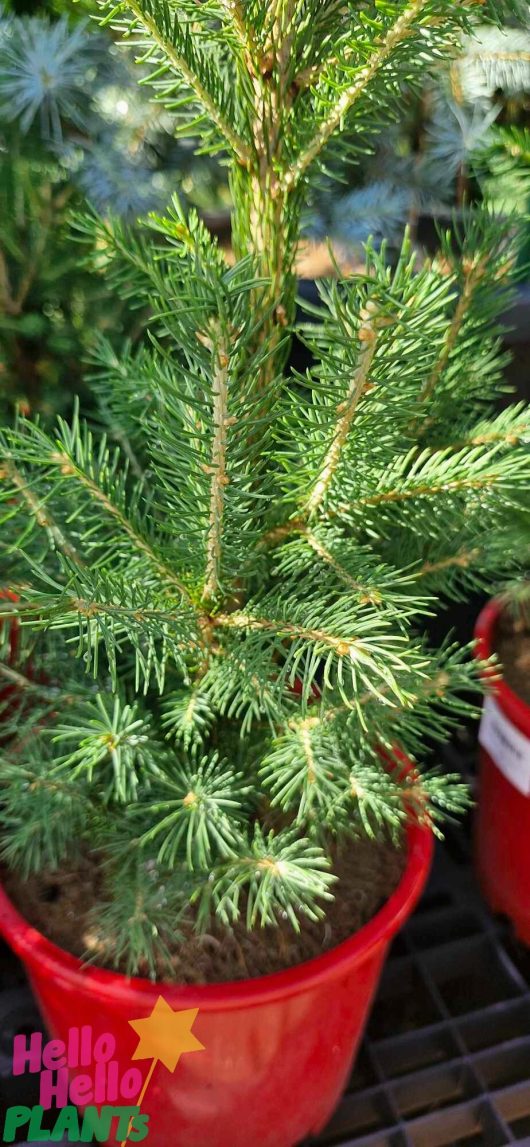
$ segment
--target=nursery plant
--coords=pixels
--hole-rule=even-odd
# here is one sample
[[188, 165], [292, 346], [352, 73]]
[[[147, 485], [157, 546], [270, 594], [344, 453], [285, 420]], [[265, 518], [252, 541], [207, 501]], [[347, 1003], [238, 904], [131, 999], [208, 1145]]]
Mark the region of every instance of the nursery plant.
[[[459, 780], [422, 765], [426, 743], [444, 736], [479, 687], [468, 651], [453, 645], [431, 651], [421, 633], [438, 600], [510, 575], [520, 559], [513, 509], [523, 504], [530, 469], [529, 414], [520, 404], [494, 414], [504, 361], [496, 322], [513, 262], [512, 228], [485, 211], [444, 241], [442, 254], [417, 270], [407, 239], [395, 267], [368, 246], [364, 273], [321, 285], [321, 305], [306, 333], [316, 364], [302, 377], [289, 371], [289, 341], [295, 317], [294, 263], [307, 188], [341, 160], [344, 131], [376, 137], [399, 112], [401, 84], [420, 84], [426, 65], [454, 50], [463, 29], [471, 34], [477, 4], [429, 0], [310, 4], [302, 0], [210, 0], [206, 3], [133, 0], [103, 10], [103, 18], [150, 68], [155, 99], [178, 113], [179, 128], [227, 159], [233, 195], [234, 266], [226, 260], [193, 211], [186, 215], [175, 197], [163, 214], [150, 214], [141, 233], [118, 218], [86, 216], [78, 220], [78, 235], [91, 241], [110, 290], [149, 312], [145, 345], [119, 355], [100, 341], [100, 385], [122, 433], [123, 450], [91, 432], [76, 413], [51, 433], [24, 416], [2, 436], [3, 581], [19, 600], [2, 604], [5, 657], [1, 815], [3, 858], [23, 876], [74, 867], [90, 853], [98, 866], [89, 956], [128, 973], [166, 974], [175, 948], [191, 929], [278, 926], [298, 931], [327, 913], [342, 857], [359, 838], [400, 843], [410, 818], [432, 827], [467, 800]], [[502, 16], [500, 4], [480, 4], [481, 21]]]

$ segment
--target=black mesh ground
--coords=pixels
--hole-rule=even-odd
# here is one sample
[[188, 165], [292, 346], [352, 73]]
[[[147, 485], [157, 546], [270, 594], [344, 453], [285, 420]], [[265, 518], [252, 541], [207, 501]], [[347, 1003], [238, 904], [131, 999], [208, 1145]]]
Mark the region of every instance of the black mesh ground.
[[[508, 924], [491, 917], [478, 892], [471, 865], [471, 833], [469, 824], [448, 831], [444, 845], [439, 847], [431, 880], [419, 909], [395, 943], [383, 977], [360, 1054], [345, 1097], [325, 1133], [306, 1147], [470, 1147], [503, 1147], [514, 1142], [530, 1145], [530, 951], [515, 941]], [[447, 766], [466, 772], [473, 784], [474, 735], [465, 732], [445, 751]]]
[[530, 970], [530, 957], [505, 937], [504, 928], [494, 923], [479, 901], [467, 868], [445, 852], [438, 856], [434, 875], [421, 907], [395, 945], [385, 971], [360, 1055], [346, 1095], [326, 1132], [314, 1143], [321, 1147], [429, 1147], [499, 1147], [514, 1142], [530, 1143], [530, 990], [523, 971]]

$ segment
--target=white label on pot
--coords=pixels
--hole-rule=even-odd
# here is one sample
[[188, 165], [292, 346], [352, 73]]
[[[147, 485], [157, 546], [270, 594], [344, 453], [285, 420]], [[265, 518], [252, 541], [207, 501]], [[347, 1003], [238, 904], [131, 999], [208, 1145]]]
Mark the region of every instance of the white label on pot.
[[493, 697], [489, 696], [485, 700], [479, 734], [479, 742], [490, 755], [499, 769], [516, 788], [526, 796], [530, 796], [530, 739], [517, 729], [504, 714]]

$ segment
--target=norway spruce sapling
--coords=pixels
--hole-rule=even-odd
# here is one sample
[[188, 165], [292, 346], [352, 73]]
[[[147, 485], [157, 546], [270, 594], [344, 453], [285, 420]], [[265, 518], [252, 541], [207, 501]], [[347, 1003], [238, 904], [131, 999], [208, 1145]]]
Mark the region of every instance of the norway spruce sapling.
[[[401, 752], [418, 762], [426, 739], [440, 738], [469, 706], [468, 691], [477, 688], [468, 653], [454, 645], [431, 651], [422, 635], [425, 618], [444, 597], [491, 585], [517, 568], [519, 546], [511, 515], [524, 500], [530, 465], [528, 411], [519, 405], [495, 414], [503, 364], [496, 323], [512, 258], [509, 227], [485, 214], [418, 271], [406, 242], [395, 267], [368, 248], [364, 273], [321, 286], [321, 307], [308, 334], [315, 364], [303, 377], [288, 372], [289, 340], [295, 320], [294, 261], [307, 189], [340, 159], [346, 128], [350, 160], [354, 127], [365, 142], [399, 113], [402, 83], [420, 83], [428, 63], [452, 51], [463, 29], [470, 32], [477, 4], [431, 0], [308, 3], [304, 0], [131, 1], [104, 9], [105, 18], [142, 61], [149, 61], [156, 99], [177, 114], [180, 128], [229, 164], [234, 205], [232, 266], [192, 212], [187, 218], [175, 199], [163, 215], [151, 215], [140, 235], [118, 219], [84, 218], [80, 232], [90, 236], [110, 288], [150, 313], [144, 347], [119, 358], [101, 341], [99, 383], [125, 449], [112, 449], [77, 417], [59, 422], [55, 434], [24, 418], [5, 434], [2, 469], [4, 578], [20, 601], [3, 603], [5, 643], [15, 613], [20, 620], [18, 665], [5, 658], [4, 733], [11, 732], [1, 765], [3, 857], [26, 874], [70, 862], [94, 847], [103, 862], [104, 889], [93, 920], [104, 959], [154, 973], [182, 918], [231, 926], [242, 913], [248, 927], [319, 918], [333, 894], [335, 847], [361, 835], [399, 840], [411, 815], [431, 823], [466, 804], [460, 781], [419, 765], [404, 776]], [[500, 4], [481, 4], [481, 20], [501, 17]]]

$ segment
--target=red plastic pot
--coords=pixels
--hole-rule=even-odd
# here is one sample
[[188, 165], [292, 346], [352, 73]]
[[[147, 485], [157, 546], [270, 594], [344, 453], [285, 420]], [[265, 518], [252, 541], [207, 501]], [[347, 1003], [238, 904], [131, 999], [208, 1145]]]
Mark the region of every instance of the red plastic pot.
[[[479, 758], [480, 771], [478, 804], [475, 822], [475, 856], [481, 887], [493, 911], [504, 914], [512, 920], [518, 936], [530, 945], [530, 707], [514, 693], [502, 678], [491, 682], [491, 695], [486, 700], [479, 738], [480, 743]], [[477, 658], [485, 659], [492, 655], [494, 630], [503, 607], [497, 599], [486, 604], [479, 617], [475, 629]]]
[[[139, 1039], [127, 1021], [149, 1016], [161, 994], [173, 1010], [198, 1009], [192, 1031], [205, 1050], [183, 1055], [172, 1075], [159, 1061], [141, 1109], [149, 1118], [148, 1147], [292, 1147], [306, 1136], [318, 1132], [327, 1122], [345, 1086], [390, 941], [412, 911], [428, 876], [433, 846], [430, 830], [413, 824], [408, 830], [408, 864], [399, 886], [376, 916], [351, 938], [321, 956], [280, 973], [246, 981], [194, 987], [132, 979], [104, 970], [88, 967], [47, 940], [24, 920], [0, 888], [0, 932], [24, 963], [48, 1029], [55, 1038], [67, 1041], [70, 1028], [91, 1025], [94, 1040], [104, 1032], [114, 1035], [120, 1079], [129, 1068]], [[150, 1063], [135, 1061], [146, 1077]]]

